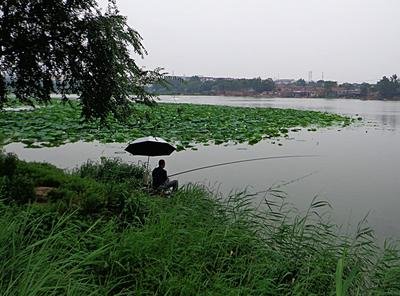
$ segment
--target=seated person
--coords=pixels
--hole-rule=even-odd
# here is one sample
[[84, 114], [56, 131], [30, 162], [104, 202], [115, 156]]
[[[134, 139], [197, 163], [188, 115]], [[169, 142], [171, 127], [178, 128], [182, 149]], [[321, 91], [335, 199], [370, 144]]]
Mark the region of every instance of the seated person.
[[160, 190], [165, 190], [171, 188], [175, 192], [178, 188], [178, 181], [176, 180], [170, 181], [168, 177], [167, 176], [167, 172], [164, 168], [165, 166], [165, 162], [162, 158], [160, 161], [159, 159], [159, 166], [152, 171], [152, 177], [153, 181], [152, 186], [153, 184], [153, 189], [157, 190], [162, 189]]

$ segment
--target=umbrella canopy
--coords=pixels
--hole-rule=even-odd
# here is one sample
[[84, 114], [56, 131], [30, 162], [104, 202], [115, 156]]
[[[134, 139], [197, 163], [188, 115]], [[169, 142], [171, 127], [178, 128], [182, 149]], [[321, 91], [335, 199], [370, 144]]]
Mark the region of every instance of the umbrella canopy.
[[130, 153], [134, 155], [149, 156], [155, 156], [170, 155], [176, 148], [172, 145], [167, 142], [162, 138], [149, 136], [150, 137], [139, 138], [132, 142], [128, 146], [125, 150]]

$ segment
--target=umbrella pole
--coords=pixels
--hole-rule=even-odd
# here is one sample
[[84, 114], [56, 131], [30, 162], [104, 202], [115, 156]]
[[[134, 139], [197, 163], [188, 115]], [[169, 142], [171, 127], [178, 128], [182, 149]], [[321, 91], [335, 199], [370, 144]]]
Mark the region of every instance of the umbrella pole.
[[150, 156], [148, 156], [148, 158], [146, 172], [148, 174], [147, 181], [147, 186], [149, 190], [150, 186], [150, 179], [149, 181], [150, 177], [149, 170], [148, 171], [149, 167], [149, 162]]

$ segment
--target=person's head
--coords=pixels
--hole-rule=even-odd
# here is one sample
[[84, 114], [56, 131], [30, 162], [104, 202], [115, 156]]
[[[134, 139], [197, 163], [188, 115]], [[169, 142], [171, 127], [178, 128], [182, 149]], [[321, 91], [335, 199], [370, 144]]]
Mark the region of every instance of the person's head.
[[161, 159], [159, 161], [159, 167], [164, 168], [165, 166], [165, 160]]

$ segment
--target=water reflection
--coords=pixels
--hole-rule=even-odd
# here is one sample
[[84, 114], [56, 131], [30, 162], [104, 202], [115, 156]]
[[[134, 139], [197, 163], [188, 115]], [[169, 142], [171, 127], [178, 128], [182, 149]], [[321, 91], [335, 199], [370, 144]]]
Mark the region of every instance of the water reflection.
[[383, 114], [379, 116], [378, 117], [379, 121], [384, 125], [391, 127], [394, 130], [397, 126], [397, 120], [399, 115], [389, 114]]

